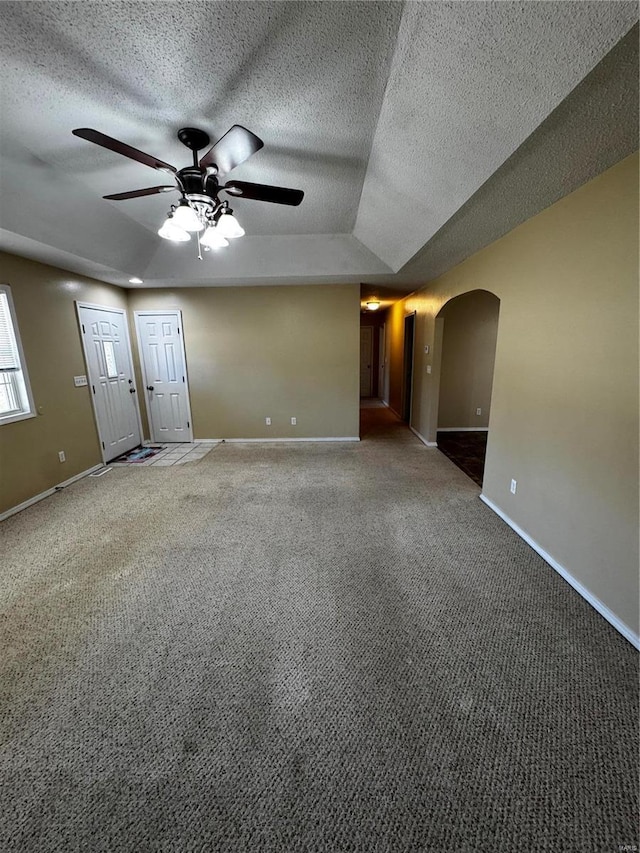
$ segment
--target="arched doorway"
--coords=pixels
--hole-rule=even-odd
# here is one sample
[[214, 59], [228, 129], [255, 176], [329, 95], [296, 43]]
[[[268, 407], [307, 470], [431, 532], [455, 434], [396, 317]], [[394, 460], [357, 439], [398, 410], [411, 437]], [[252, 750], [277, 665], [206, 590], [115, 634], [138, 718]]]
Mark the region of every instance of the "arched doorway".
[[500, 299], [486, 290], [474, 290], [453, 298], [442, 307], [436, 318], [442, 323], [437, 433], [438, 448], [479, 485], [482, 486], [489, 425]]

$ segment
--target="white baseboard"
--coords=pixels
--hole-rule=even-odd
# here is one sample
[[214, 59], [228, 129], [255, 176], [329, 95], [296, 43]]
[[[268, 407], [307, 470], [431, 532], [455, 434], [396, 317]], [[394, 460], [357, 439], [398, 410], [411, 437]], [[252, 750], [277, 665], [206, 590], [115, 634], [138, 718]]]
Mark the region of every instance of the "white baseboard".
[[64, 488], [106, 466], [100, 463], [74, 476], [43, 492], [0, 514], [0, 522], [38, 502], [56, 493], [57, 490]]
[[452, 427], [444, 428], [438, 427], [437, 431], [440, 432], [488, 432], [490, 428], [486, 427]]
[[356, 442], [360, 441], [359, 436], [349, 436], [345, 437], [300, 437], [260, 438], [235, 438], [213, 439], [195, 439], [201, 443], [264, 443], [301, 442]]
[[624, 623], [601, 601], [571, 575], [569, 571], [560, 564], [539, 545], [521, 528], [514, 522], [497, 506], [482, 493], [479, 498], [508, 525], [518, 535], [532, 548], [604, 618], [623, 636], [636, 648], [640, 650], [640, 637], [636, 634]]
[[422, 443], [428, 447], [438, 447], [437, 442], [431, 442], [421, 435], [416, 429], [409, 425], [409, 429], [410, 429], [412, 433], [416, 435]]

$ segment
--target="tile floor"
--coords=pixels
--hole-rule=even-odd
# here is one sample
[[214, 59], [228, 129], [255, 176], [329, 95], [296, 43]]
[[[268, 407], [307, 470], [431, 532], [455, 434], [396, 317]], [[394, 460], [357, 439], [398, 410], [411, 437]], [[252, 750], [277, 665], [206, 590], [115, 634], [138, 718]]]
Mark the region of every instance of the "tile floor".
[[152, 466], [165, 467], [199, 461], [218, 445], [216, 444], [197, 442], [192, 443], [172, 444], [163, 445], [163, 450], [143, 462], [135, 463], [126, 463], [112, 462], [108, 463], [110, 467], [137, 467]]

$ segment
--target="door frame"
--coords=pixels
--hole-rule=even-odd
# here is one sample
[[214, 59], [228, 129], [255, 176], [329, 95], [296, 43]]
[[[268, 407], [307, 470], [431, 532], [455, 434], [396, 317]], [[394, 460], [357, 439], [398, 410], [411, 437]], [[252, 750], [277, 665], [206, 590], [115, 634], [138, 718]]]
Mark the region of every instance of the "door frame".
[[[143, 350], [141, 341], [140, 318], [144, 316], [173, 315], [177, 318], [184, 370], [184, 381], [186, 396], [186, 408], [189, 425], [188, 429], [189, 441], [193, 443], [193, 421], [190, 404], [190, 396], [189, 383], [184, 336], [184, 330], [181, 309], [146, 309], [134, 311], [134, 322], [136, 333], [136, 341], [143, 385], [146, 392], [148, 384]], [[144, 401], [149, 428], [150, 438], [152, 442], [156, 440], [153, 435], [154, 429], [147, 395], [145, 394]]]
[[[402, 418], [410, 427], [411, 425], [413, 410], [413, 390], [415, 375], [415, 358], [416, 322], [417, 312], [413, 311], [404, 315], [403, 324], [403, 355], [402, 388], [401, 406]], [[410, 352], [408, 347], [407, 332], [407, 328], [411, 328], [411, 333]], [[406, 411], [407, 418], [404, 417]]]
[[[135, 386], [136, 382], [133, 364], [133, 356], [129, 331], [128, 314], [126, 309], [75, 300], [76, 311], [86, 373], [90, 378], [89, 362], [86, 345], [85, 336], [82, 331], [82, 318], [80, 312], [82, 308], [101, 310], [121, 314], [123, 318], [124, 338], [126, 343], [131, 377]], [[96, 395], [90, 391], [90, 395], [95, 424], [98, 436], [103, 464], [106, 465], [106, 447], [101, 432], [95, 399]], [[141, 444], [144, 440], [144, 435], [140, 412], [139, 400], [136, 393], [134, 401], [140, 439]], [[89, 382], [90, 386], [93, 387], [93, 383]]]
[[[360, 325], [360, 342], [362, 338], [362, 331], [365, 329], [369, 329], [371, 333], [370, 338], [369, 361], [369, 393], [365, 395], [360, 395], [360, 399], [364, 399], [371, 398], [373, 394], [374, 378], [373, 373], [374, 351], [374, 335], [375, 327], [372, 325]], [[362, 366], [360, 362], [360, 368]], [[362, 380], [360, 377], [360, 383]]]
[[379, 353], [378, 358], [378, 398], [384, 402], [388, 402], [387, 395], [385, 395], [385, 385], [387, 372], [386, 367], [386, 339], [387, 331], [385, 320], [378, 328], [378, 349]]

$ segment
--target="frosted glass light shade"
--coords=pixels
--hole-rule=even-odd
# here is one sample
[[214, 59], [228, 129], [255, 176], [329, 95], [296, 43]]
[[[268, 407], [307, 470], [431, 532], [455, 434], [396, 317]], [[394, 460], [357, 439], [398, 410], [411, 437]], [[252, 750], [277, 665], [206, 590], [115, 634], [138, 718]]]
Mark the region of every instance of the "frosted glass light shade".
[[369, 300], [371, 301], [367, 301], [366, 305], [367, 309], [371, 311], [375, 311], [379, 309], [380, 307], [380, 302], [377, 300]]
[[175, 224], [186, 231], [195, 232], [202, 231], [205, 227], [193, 208], [187, 202], [183, 200], [173, 214], [173, 220]]
[[176, 242], [184, 242], [191, 239], [190, 235], [182, 228], [175, 224], [174, 217], [168, 217], [158, 231], [160, 237]]
[[212, 249], [217, 249], [225, 247], [229, 245], [228, 240], [223, 237], [215, 226], [209, 226], [200, 240], [201, 244]]
[[245, 232], [232, 213], [223, 213], [220, 217], [217, 224], [217, 230], [222, 236], [228, 239], [234, 239], [243, 236]]

